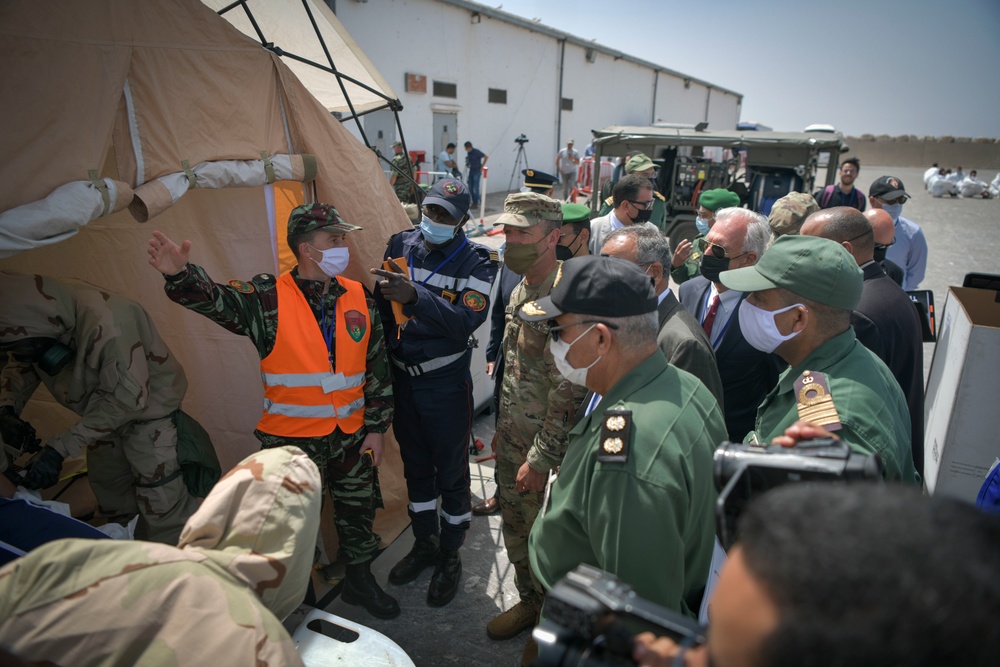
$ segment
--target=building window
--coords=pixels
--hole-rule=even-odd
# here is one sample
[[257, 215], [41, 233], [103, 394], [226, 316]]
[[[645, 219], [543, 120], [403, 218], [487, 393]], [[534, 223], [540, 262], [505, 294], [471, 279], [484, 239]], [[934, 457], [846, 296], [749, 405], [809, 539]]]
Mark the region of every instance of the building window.
[[567, 98], [562, 98], [561, 103], [561, 109], [564, 111], [573, 111], [573, 99]]
[[488, 91], [488, 103], [507, 104], [507, 91], [503, 89], [496, 89], [490, 88]]
[[433, 81], [433, 95], [437, 97], [457, 98], [457, 84], [437, 81]]

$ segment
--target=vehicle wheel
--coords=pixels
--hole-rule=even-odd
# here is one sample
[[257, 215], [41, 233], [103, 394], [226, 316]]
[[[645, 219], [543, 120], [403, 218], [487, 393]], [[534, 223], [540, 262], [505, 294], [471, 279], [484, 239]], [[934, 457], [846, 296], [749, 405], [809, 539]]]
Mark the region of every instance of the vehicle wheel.
[[694, 221], [688, 220], [683, 220], [672, 227], [669, 236], [669, 244], [672, 252], [676, 249], [677, 245], [683, 240], [692, 241], [698, 234], [697, 228]]

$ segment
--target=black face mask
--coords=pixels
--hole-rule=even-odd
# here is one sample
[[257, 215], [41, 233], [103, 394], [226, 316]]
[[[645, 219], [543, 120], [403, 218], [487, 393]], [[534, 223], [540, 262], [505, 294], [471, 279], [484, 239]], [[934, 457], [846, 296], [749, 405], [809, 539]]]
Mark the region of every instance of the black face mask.
[[637, 213], [636, 217], [632, 219], [633, 224], [638, 224], [642, 223], [647, 222], [651, 219], [652, 211], [651, 209], [640, 209]]
[[719, 259], [709, 252], [704, 254], [701, 261], [700, 271], [701, 275], [713, 282], [719, 282], [719, 276], [721, 272], [729, 269], [730, 258]]
[[573, 252], [569, 246], [557, 245], [555, 248], [555, 253], [557, 260], [562, 261], [566, 261], [573, 258], [574, 255]]
[[875, 245], [873, 257], [875, 261], [880, 263], [885, 260], [888, 246], [883, 245]]

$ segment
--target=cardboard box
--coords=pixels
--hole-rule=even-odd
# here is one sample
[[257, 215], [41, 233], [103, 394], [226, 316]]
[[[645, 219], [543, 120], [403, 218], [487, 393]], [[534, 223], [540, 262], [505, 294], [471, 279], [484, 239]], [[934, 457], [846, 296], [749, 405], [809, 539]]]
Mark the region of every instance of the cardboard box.
[[1000, 316], [1000, 293], [994, 290], [951, 287], [939, 323], [938, 340], [931, 365], [925, 396], [925, 458], [924, 481], [929, 492], [948, 495], [973, 503], [991, 465], [1000, 454]]

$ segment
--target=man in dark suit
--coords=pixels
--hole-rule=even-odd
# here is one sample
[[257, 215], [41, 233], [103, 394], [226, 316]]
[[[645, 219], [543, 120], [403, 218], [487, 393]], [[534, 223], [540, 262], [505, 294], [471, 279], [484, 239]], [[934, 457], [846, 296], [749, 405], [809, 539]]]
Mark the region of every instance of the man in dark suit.
[[809, 217], [804, 223], [801, 231], [802, 235], [816, 236], [840, 242], [854, 258], [863, 272], [864, 279], [861, 299], [854, 312], [863, 316], [874, 325], [874, 330], [863, 336], [855, 324], [859, 341], [881, 358], [898, 382], [905, 396], [910, 415], [912, 455], [917, 471], [923, 475], [923, 355], [921, 329], [916, 310], [908, 295], [888, 277], [880, 265], [873, 259], [874, 239], [872, 227], [865, 215], [850, 207], [838, 207], [819, 212]]
[[724, 395], [723, 407], [729, 439], [739, 443], [754, 427], [757, 409], [764, 397], [776, 383], [782, 361], [774, 355], [755, 350], [744, 338], [739, 321], [739, 306], [746, 294], [727, 289], [719, 280], [720, 271], [750, 266], [756, 263], [767, 247], [771, 232], [767, 219], [759, 214], [742, 208], [727, 208], [716, 211], [716, 221], [706, 236], [709, 245], [702, 256], [701, 275], [683, 283], [679, 289], [681, 303], [703, 326], [714, 349]]
[[722, 383], [712, 348], [704, 331], [697, 321], [682, 307], [668, 287], [669, 278], [664, 269], [670, 265], [672, 254], [668, 242], [659, 232], [636, 226], [620, 228], [611, 233], [601, 249], [601, 254], [627, 260], [635, 264], [652, 278], [658, 301], [658, 322], [657, 343], [669, 363], [697, 377], [712, 393], [722, 409], [724, 398]]

